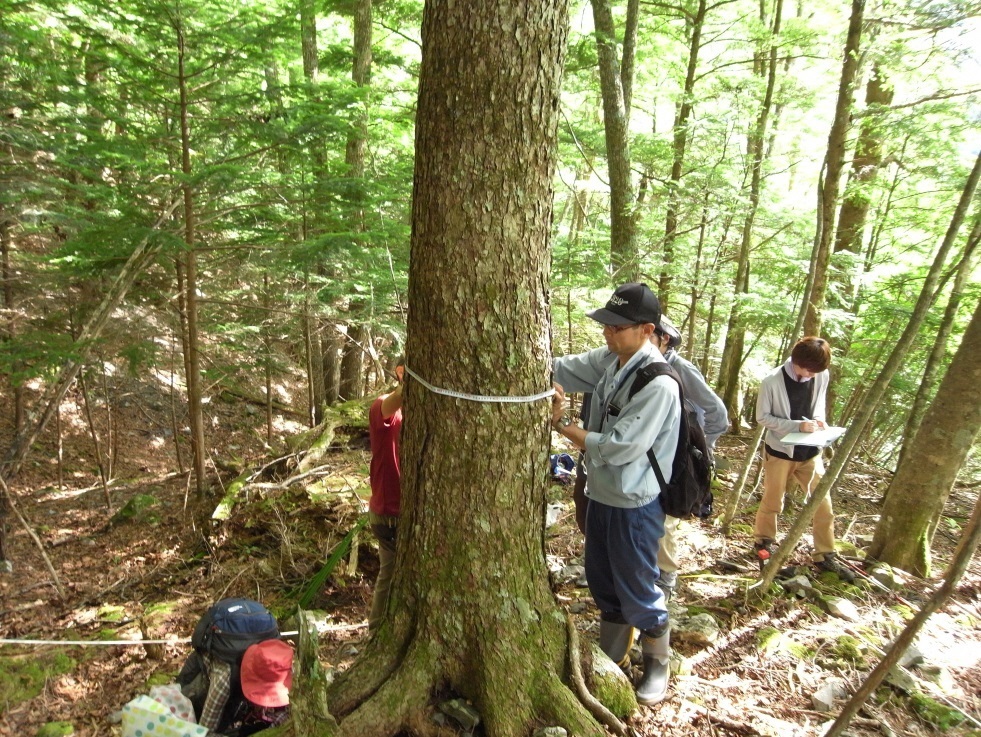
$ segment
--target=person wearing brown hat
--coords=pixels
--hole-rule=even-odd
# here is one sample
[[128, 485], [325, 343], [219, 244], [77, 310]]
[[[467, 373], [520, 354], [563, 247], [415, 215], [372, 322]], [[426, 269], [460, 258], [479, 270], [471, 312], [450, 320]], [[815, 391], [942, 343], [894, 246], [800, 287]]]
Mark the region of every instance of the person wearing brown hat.
[[289, 715], [289, 692], [292, 682], [293, 649], [281, 640], [271, 639], [249, 646], [243, 657], [240, 672], [241, 689], [248, 707], [241, 727], [234, 734], [238, 737], [243, 737], [286, 722]]
[[[630, 283], [619, 286], [603, 308], [586, 313], [602, 325], [606, 348], [554, 359], [556, 394], [553, 403], [553, 429], [584, 450], [588, 477], [585, 558], [587, 584], [600, 612], [600, 648], [616, 662], [626, 663], [636, 630], [640, 630], [644, 667], [636, 689], [639, 703], [656, 704], [667, 696], [669, 673], [669, 625], [665, 594], [656, 586], [658, 546], [664, 531], [665, 516], [658, 501], [660, 487], [647, 454], [652, 449], [663, 476], [670, 477], [679, 435], [681, 408], [678, 384], [669, 376], [657, 376], [634, 394], [630, 391], [637, 369], [665, 360], [650, 342], [661, 317], [660, 302], [646, 284]], [[591, 393], [588, 426], [580, 427], [565, 415], [565, 391]]]

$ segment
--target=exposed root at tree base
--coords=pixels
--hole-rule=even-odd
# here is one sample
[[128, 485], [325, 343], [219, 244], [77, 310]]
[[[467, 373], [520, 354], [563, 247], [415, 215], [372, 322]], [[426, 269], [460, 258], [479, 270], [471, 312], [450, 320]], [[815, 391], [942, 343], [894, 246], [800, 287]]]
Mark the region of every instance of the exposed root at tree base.
[[567, 624], [570, 674], [573, 687], [579, 699], [595, 718], [617, 735], [621, 737], [627, 737], [628, 733], [626, 725], [611, 712], [588, 691], [584, 679], [581, 666], [581, 655], [578, 634], [571, 616], [567, 614], [566, 618]]
[[[475, 676], [471, 668], [466, 674], [467, 684], [457, 684], [450, 668], [444, 666], [456, 660], [443, 653], [437, 657], [432, 647], [414, 640], [401, 662], [392, 670], [391, 641], [386, 646], [369, 646], [361, 659], [332, 691], [331, 711], [341, 717], [336, 737], [389, 737], [400, 732], [408, 732], [421, 737], [434, 737], [447, 732], [432, 721], [433, 695], [448, 688], [464, 695], [478, 683], [482, 683], [480, 703], [475, 704], [481, 714], [486, 735], [492, 737], [529, 734], [539, 726], [562, 726], [570, 733], [587, 737], [601, 737], [606, 733], [583, 704], [580, 695], [572, 690], [554, 670], [532, 662], [507, 670], [488, 667]], [[616, 734], [627, 735], [626, 730], [616, 717], [609, 715], [621, 729]]]

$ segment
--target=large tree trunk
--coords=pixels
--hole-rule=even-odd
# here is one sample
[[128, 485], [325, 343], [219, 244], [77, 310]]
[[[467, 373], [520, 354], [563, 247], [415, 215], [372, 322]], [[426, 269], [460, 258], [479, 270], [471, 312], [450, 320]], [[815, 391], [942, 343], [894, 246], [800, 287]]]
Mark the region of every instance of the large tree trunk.
[[[603, 734], [566, 686], [566, 628], [548, 582], [542, 545], [548, 449], [546, 401], [510, 403], [469, 402], [430, 392], [410, 376], [406, 386], [402, 447], [403, 501], [395, 573], [386, 619], [368, 642], [359, 661], [334, 685], [331, 704], [343, 735], [392, 735], [424, 722], [433, 691], [452, 692], [469, 698], [480, 713], [488, 737], [528, 734], [535, 724], [559, 724], [578, 736]], [[417, 130], [407, 356], [409, 370], [436, 386], [481, 395], [534, 395], [549, 383], [548, 270], [556, 128], [567, 19], [566, 0], [462, 3], [432, 0], [425, 5]]]
[[830, 260], [841, 173], [844, 166], [848, 132], [853, 100], [854, 85], [859, 66], [859, 52], [864, 16], [865, 0], [852, 0], [851, 13], [844, 51], [844, 56], [834, 117], [829, 135], [828, 144], [824, 165], [824, 179], [821, 185], [820, 207], [817, 216], [818, 235], [815, 245], [814, 269], [812, 286], [805, 296], [807, 307], [803, 329], [805, 335], [819, 336], [821, 332], [821, 314], [827, 289]]
[[[892, 104], [895, 86], [885, 79], [885, 73], [879, 64], [875, 64], [866, 87], [864, 118], [859, 131], [846, 188], [838, 218], [833, 253], [846, 252], [853, 255], [853, 262], [838, 277], [840, 284], [832, 293], [841, 296], [833, 303], [855, 316], [860, 311], [861, 275], [871, 266], [863, 253], [864, 234], [872, 200], [872, 189], [882, 165], [881, 109]], [[829, 387], [827, 401], [829, 418], [833, 417], [837, 396], [837, 380], [840, 376], [840, 366], [850, 350], [854, 324], [853, 320], [840, 325], [841, 335], [835, 342], [836, 363], [832, 370], [832, 381]]]
[[[843, 438], [839, 442], [836, 454], [820, 483], [800, 512], [764, 571], [759, 593], [767, 592], [776, 575], [792, 553], [820, 503], [837, 481], [864, 433], [869, 420], [878, 407], [889, 385], [905, 358], [934, 300], [946, 261], [981, 179], [981, 154], [979, 154], [966, 182], [946, 233], [930, 267], [906, 327], [893, 346], [889, 356], [879, 374], [869, 387], [862, 403]], [[918, 500], [919, 504], [925, 504], [926, 500]]]
[[[610, 184], [611, 264], [617, 281], [635, 281], [639, 279], [637, 228], [634, 187], [631, 172], [631, 161], [628, 131], [629, 110], [624, 93], [633, 86], [627, 70], [632, 74], [633, 58], [626, 58], [627, 50], [634, 46], [625, 42], [623, 66], [619, 62], [616, 51], [616, 31], [609, 0], [591, 0], [594, 21], [603, 108], [606, 151]], [[628, 82], [626, 90], [623, 82]]]
[[936, 526], [955, 480], [981, 426], [981, 404], [978, 400], [978, 388], [981, 384], [981, 302], [979, 302], [958, 349], [922, 422], [890, 485], [882, 512], [869, 551], [869, 556], [925, 577], [930, 575], [931, 556], [930, 549]]
[[975, 251], [981, 239], [981, 212], [975, 216], [975, 221], [954, 280], [948, 302], [925, 367], [924, 373], [906, 421], [897, 468], [901, 466], [917, 441], [914, 440], [936, 385], [940, 368], [947, 351], [947, 346], [960, 305], [964, 289], [973, 272]]

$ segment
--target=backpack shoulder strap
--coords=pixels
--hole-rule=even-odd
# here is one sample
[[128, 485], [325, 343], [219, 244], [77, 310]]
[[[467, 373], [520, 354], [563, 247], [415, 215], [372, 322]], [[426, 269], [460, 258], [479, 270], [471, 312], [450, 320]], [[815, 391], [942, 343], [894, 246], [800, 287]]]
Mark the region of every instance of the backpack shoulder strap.
[[628, 401], [655, 378], [662, 375], [669, 375], [681, 386], [680, 379], [672, 368], [665, 362], [656, 361], [647, 364], [637, 370], [632, 384], [628, 393]]
[[[678, 445], [675, 454], [675, 460], [677, 460], [678, 454], [682, 451], [687, 433], [687, 419], [685, 409], [685, 401], [683, 385], [679, 376], [667, 362], [654, 361], [638, 369], [628, 394], [628, 400], [658, 376], [670, 376], [678, 385], [681, 410]], [[656, 458], [653, 447], [647, 449], [647, 456], [662, 491], [666, 488], [667, 484]], [[672, 470], [675, 465], [673, 461]]]

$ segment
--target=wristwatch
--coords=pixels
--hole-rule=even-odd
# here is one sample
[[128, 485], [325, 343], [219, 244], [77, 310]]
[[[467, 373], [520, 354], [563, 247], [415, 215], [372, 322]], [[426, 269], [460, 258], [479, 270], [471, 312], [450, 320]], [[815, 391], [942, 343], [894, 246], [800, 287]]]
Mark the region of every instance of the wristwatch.
[[573, 424], [573, 420], [569, 416], [564, 416], [553, 422], [553, 426], [555, 429], [560, 431], [565, 428]]

